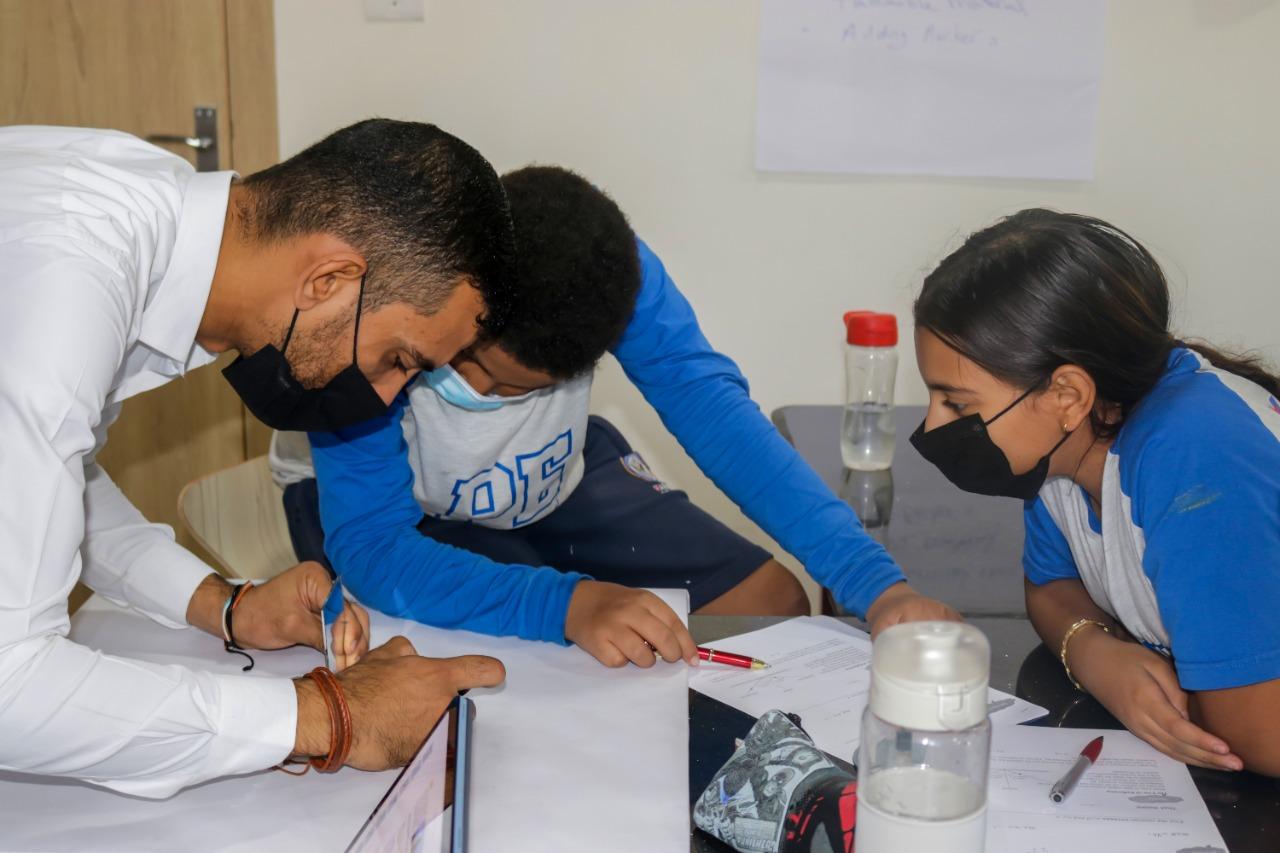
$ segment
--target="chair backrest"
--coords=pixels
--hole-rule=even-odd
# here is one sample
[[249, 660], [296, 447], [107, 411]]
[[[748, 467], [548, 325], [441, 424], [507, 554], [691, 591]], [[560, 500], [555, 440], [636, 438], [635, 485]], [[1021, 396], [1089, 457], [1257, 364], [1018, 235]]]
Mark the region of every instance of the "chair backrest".
[[266, 579], [298, 563], [290, 539], [283, 507], [281, 489], [273, 482], [265, 454], [193, 481], [181, 491], [178, 500], [178, 513], [183, 523], [201, 545], [218, 561], [229, 577]]

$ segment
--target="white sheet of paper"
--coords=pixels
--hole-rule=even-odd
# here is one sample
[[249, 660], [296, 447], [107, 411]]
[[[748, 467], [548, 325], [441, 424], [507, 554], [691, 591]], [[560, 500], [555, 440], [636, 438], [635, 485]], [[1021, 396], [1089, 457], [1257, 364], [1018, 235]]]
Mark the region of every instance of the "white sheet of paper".
[[1103, 55], [1104, 3], [1098, 0], [763, 0], [760, 17], [756, 151], [756, 168], [768, 171], [832, 172], [1089, 180], [1093, 177], [1097, 102]]
[[[689, 845], [690, 809], [688, 790], [688, 665], [659, 663], [652, 669], [608, 669], [579, 649], [457, 632], [434, 631], [430, 640], [417, 646], [420, 653], [441, 657], [476, 652], [483, 640], [485, 652], [508, 662], [507, 683], [496, 691], [471, 691], [477, 710], [473, 755], [471, 842], [475, 853], [504, 853], [508, 851], [650, 851], [680, 849]], [[688, 594], [683, 590], [654, 590], [685, 620], [688, 612]]]
[[[853, 763], [859, 740], [861, 719], [870, 688], [871, 641], [868, 634], [832, 618], [819, 616], [793, 619], [759, 630], [712, 642], [716, 649], [752, 656], [771, 664], [769, 669], [753, 671], [705, 663], [690, 675], [689, 687], [756, 717], [774, 708], [799, 715], [805, 729], [822, 750]], [[1047, 710], [993, 688], [990, 692], [993, 725], [1016, 724], [1047, 715]]]
[[[479, 652], [500, 658], [507, 666], [507, 683], [496, 689], [470, 691], [477, 708], [472, 760], [470, 840], [474, 853], [521, 851], [649, 851], [687, 848], [689, 835], [687, 666], [660, 663], [652, 669], [608, 669], [577, 648], [434, 629], [371, 612], [371, 629], [375, 646], [395, 634], [406, 634], [421, 654], [440, 657]], [[135, 798], [76, 782], [0, 772], [0, 814], [4, 815], [3, 847], [28, 851], [260, 851], [312, 853], [346, 848], [398, 772], [368, 773], [347, 768], [329, 776], [312, 772], [301, 778], [271, 771], [205, 783], [160, 802]], [[221, 640], [191, 629], [172, 630], [95, 597], [73, 619], [72, 639], [114, 654], [237, 674], [244, 659], [223, 653]], [[297, 676], [322, 663], [319, 651], [296, 649], [257, 653], [255, 673]], [[656, 590], [683, 618], [689, 602], [685, 590]]]
[[[1173, 853], [1180, 850], [1226, 853], [1226, 846], [1185, 765], [1168, 758], [1127, 731], [1045, 728], [1039, 726], [994, 729], [989, 794], [987, 853], [1072, 853], [1097, 848], [1099, 838], [1106, 838], [1106, 848], [1134, 853]], [[1048, 797], [1050, 786], [1067, 771], [1085, 745], [1100, 734], [1105, 738], [1099, 761], [1085, 773], [1074, 792], [1061, 804], [1053, 804]]]

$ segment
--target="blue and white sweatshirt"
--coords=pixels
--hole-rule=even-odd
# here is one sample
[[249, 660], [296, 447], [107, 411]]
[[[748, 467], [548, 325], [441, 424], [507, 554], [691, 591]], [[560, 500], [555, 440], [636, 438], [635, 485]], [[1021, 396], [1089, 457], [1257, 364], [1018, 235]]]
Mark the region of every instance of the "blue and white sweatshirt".
[[1024, 572], [1037, 585], [1064, 578], [1081, 580], [1095, 602], [1145, 645], [1172, 657], [1182, 688], [1193, 691], [1238, 687], [1280, 677], [1280, 401], [1259, 386], [1213, 366], [1193, 351], [1174, 349], [1161, 379], [1124, 421], [1105, 461], [1100, 518], [1094, 513], [1087, 494], [1067, 477], [1050, 480], [1025, 510]]
[[[852, 509], [836, 497], [777, 431], [750, 398], [748, 385], [733, 361], [713, 349], [700, 330], [694, 312], [647, 244], [638, 243], [643, 278], [633, 315], [612, 354], [698, 467], [754, 521], [793, 555], [847, 607], [861, 613], [888, 587], [904, 577], [888, 553], [865, 533]], [[402, 393], [383, 417], [335, 433], [310, 433], [327, 553], [343, 583], [361, 602], [392, 615], [439, 626], [564, 643], [564, 622], [573, 588], [585, 576], [544, 567], [504, 564], [432, 540], [415, 529], [425, 510], [415, 496], [415, 478], [403, 424], [413, 393]]]

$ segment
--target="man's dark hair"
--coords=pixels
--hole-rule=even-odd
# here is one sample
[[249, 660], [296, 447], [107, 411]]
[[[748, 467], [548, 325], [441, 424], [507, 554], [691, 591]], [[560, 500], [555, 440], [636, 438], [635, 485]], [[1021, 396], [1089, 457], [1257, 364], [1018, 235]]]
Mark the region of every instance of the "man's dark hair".
[[363, 254], [367, 263], [364, 311], [396, 303], [405, 303], [427, 315], [439, 309], [461, 278], [478, 287], [487, 306], [481, 326], [488, 335], [498, 332], [506, 314], [514, 273], [515, 255], [510, 215], [502, 185], [494, 169], [476, 149], [434, 125], [374, 118], [343, 128], [281, 163], [245, 177], [242, 184], [250, 193], [250, 201], [240, 209], [249, 236], [266, 243], [321, 232], [337, 235]]
[[580, 176], [565, 168], [532, 165], [502, 176], [510, 206], [516, 241], [516, 283], [506, 324], [495, 342], [527, 367], [545, 372], [557, 379], [570, 379], [592, 368], [602, 355], [619, 340], [633, 313], [641, 275], [636, 238], [621, 210], [605, 193]]

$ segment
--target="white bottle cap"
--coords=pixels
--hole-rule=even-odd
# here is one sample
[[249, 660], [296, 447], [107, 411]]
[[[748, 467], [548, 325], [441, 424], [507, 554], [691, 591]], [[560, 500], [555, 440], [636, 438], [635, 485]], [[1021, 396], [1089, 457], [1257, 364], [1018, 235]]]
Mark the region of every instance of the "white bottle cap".
[[871, 670], [870, 708], [877, 717], [891, 724], [908, 729], [930, 731], [955, 731], [972, 727], [985, 719], [987, 712], [990, 653], [989, 641], [977, 628], [964, 622], [922, 621], [896, 625], [883, 631], [874, 642]]

